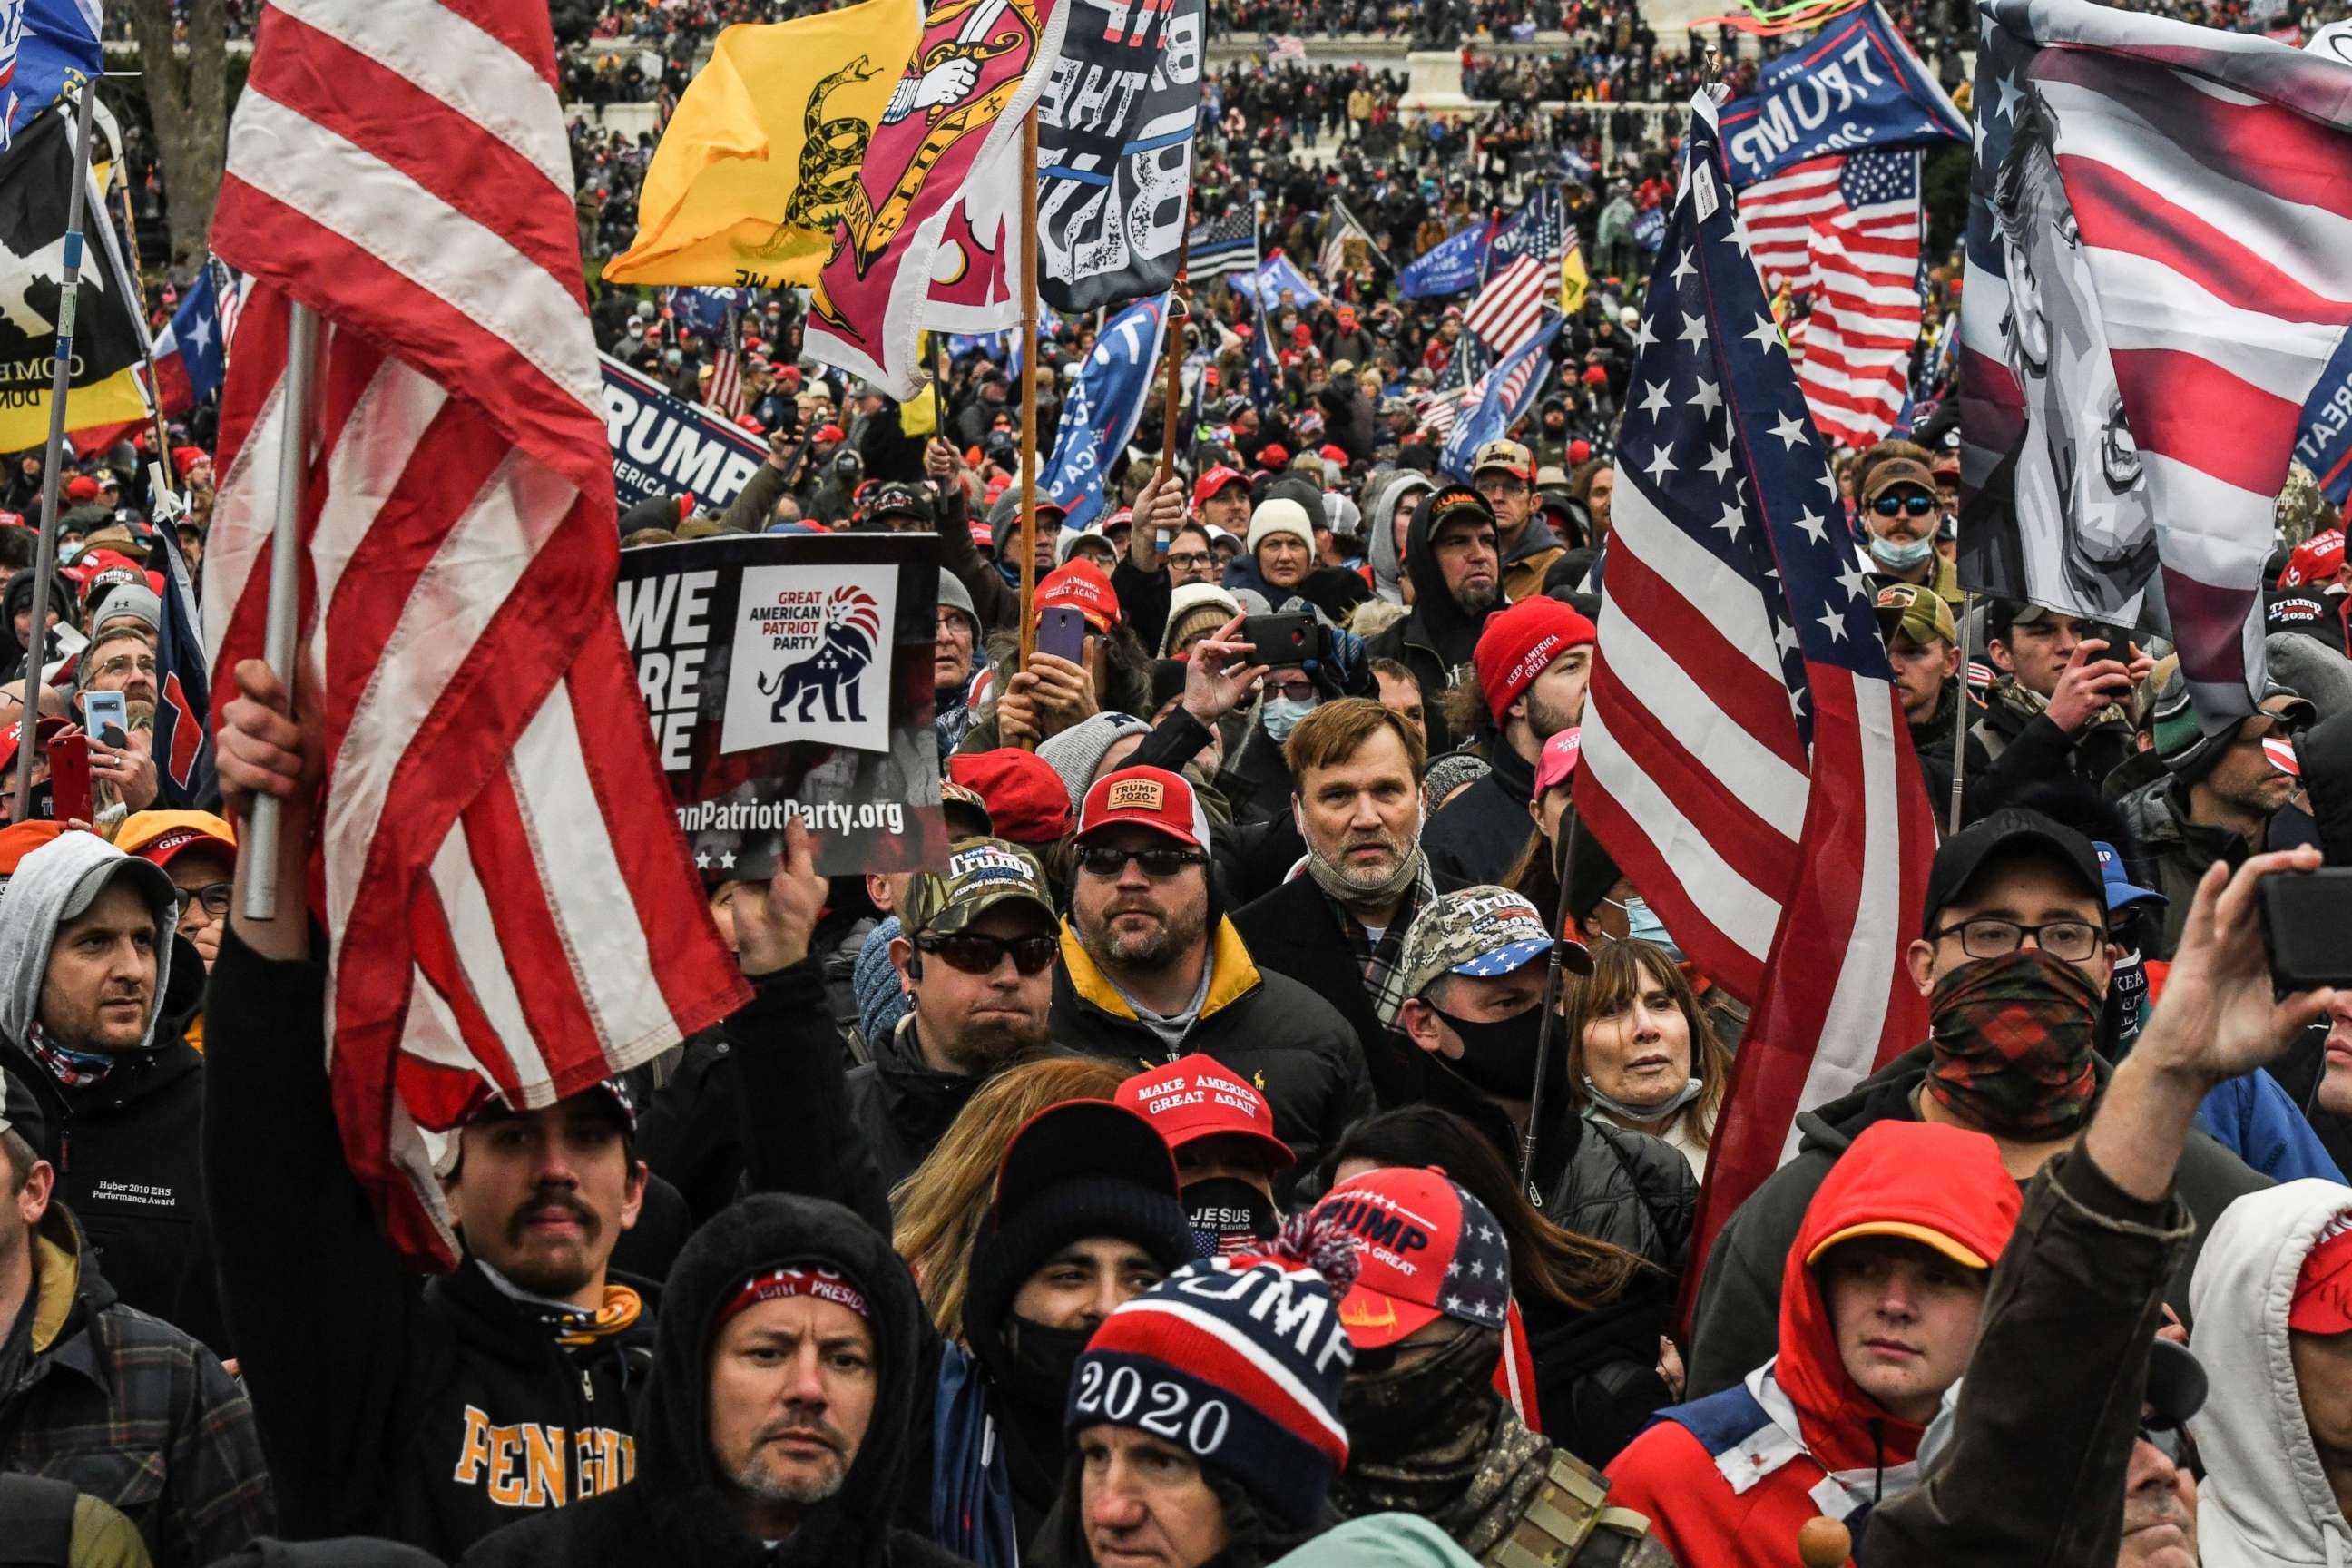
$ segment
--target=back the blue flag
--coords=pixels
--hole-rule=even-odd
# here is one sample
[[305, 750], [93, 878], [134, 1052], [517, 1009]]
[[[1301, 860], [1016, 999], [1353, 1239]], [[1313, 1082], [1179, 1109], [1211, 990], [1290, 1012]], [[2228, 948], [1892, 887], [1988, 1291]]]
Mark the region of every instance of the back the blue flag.
[[1720, 112], [1721, 143], [1731, 184], [1740, 190], [1815, 156], [1865, 148], [1895, 149], [1970, 140], [1969, 126], [1875, 0], [1826, 26], [1815, 39], [1772, 60], [1761, 69], [1757, 93], [1725, 103]]
[[0, 146], [78, 81], [94, 79], [102, 71], [100, 0], [0, 0], [0, 100], [5, 104], [5, 134], [0, 134]]
[[1465, 291], [1479, 285], [1493, 237], [1494, 225], [1483, 221], [1438, 244], [1413, 259], [1398, 274], [1397, 289], [1405, 298], [1414, 300], [1441, 297]]

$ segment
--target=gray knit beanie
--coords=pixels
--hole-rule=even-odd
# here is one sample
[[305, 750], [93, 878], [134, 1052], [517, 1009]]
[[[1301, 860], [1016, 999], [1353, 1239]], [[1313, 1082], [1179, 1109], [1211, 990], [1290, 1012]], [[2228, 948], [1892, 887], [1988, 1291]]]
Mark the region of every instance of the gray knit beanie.
[[1095, 714], [1036, 746], [1036, 752], [1060, 777], [1075, 807], [1084, 801], [1104, 756], [1121, 736], [1150, 729], [1144, 721], [1125, 713], [1107, 712]]

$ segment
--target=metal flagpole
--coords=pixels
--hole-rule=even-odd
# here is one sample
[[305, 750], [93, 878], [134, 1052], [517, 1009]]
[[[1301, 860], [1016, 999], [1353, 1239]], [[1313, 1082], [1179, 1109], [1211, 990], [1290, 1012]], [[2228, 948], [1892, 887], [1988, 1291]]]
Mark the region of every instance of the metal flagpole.
[[1022, 173], [1024, 193], [1021, 215], [1022, 435], [1021, 439], [1022, 490], [1019, 578], [1019, 670], [1027, 670], [1034, 653], [1034, 604], [1036, 582], [1035, 552], [1037, 461], [1035, 420], [1036, 408], [1038, 267], [1037, 247], [1038, 123], [1034, 105], [1023, 124]]
[[1562, 818], [1560, 841], [1555, 861], [1559, 890], [1551, 929], [1552, 940], [1542, 996], [1534, 1081], [1528, 1122], [1523, 1133], [1519, 1176], [1530, 1204], [1539, 1211], [1546, 1207], [1535, 1176], [1544, 1101], [1544, 1089], [1557, 1030], [1559, 1003], [1564, 984], [1563, 962], [1568, 943], [1570, 876], [1579, 824], [1579, 815], [1572, 804]]
[[95, 99], [94, 83], [82, 83], [76, 112], [76, 141], [59, 290], [48, 428], [45, 451], [42, 498], [23, 704], [20, 709], [17, 766], [12, 821], [26, 821], [30, 811], [33, 772], [40, 751], [38, 690], [43, 682], [50, 592], [57, 564], [57, 529], [64, 439], [74, 351], [74, 335], [83, 244], [82, 232]]
[[[142, 329], [140, 334], [147, 374], [151, 427], [156, 443], [155, 450], [166, 477], [167, 491], [172, 479], [168, 428], [161, 405], [161, 388], [152, 351], [152, 336]], [[122, 171], [121, 205], [129, 255], [126, 259], [133, 298], [143, 307], [143, 289], [140, 282], [140, 250], [126, 160], [121, 149], [116, 149], [116, 169]], [[210, 264], [207, 259], [204, 270], [208, 272]]]
[[1955, 749], [1949, 804], [1948, 834], [1958, 834], [1961, 825], [1965, 754], [1969, 725], [1969, 700], [1970, 632], [1973, 605], [1973, 594], [1964, 591], [1958, 630], [1959, 660], [1957, 710], [1954, 725]]
[[[299, 612], [300, 551], [303, 547], [300, 511], [309, 468], [311, 389], [317, 345], [316, 318], [310, 308], [297, 301], [290, 306], [286, 370], [279, 393], [284, 401], [284, 428], [278, 457], [264, 648], [265, 661], [292, 697], [298, 683], [295, 646]], [[268, 921], [277, 918], [280, 892], [278, 879], [280, 803], [274, 795], [256, 795], [244, 834], [250, 847], [243, 912], [247, 921]]]

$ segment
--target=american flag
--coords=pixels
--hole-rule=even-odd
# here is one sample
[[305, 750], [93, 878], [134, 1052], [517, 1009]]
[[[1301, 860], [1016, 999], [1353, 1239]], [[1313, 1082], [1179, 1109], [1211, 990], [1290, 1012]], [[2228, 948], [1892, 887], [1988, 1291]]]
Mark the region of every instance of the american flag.
[[1222, 213], [1195, 225], [1190, 232], [1185, 264], [1187, 275], [1196, 284], [1231, 273], [1253, 273], [1258, 263], [1255, 207], [1234, 204]]
[[[1979, 136], [1972, 178], [1960, 356], [1964, 506], [1959, 567], [1965, 585], [2126, 625], [2137, 618], [2176, 642], [2200, 720], [2210, 725], [2251, 710], [2264, 673], [2261, 585], [2277, 497], [2315, 394], [2352, 326], [2352, 252], [2343, 241], [2352, 209], [2342, 172], [2352, 167], [2352, 118], [2343, 62], [2244, 35], [2069, 0], [2028, 5], [1998, 0], [1987, 11], [1976, 84]], [[2005, 170], [2030, 204], [2018, 240], [2006, 240], [1991, 199]], [[2034, 295], [2014, 298], [2006, 258], [2013, 244], [2035, 257]], [[2040, 331], [2042, 365], [2013, 342], [2016, 305]], [[2074, 240], [2054, 257], [2038, 247], [2071, 215]], [[2053, 475], [2067, 476], [2076, 495], [2061, 506]]]
[[1513, 353], [1488, 369], [1460, 400], [1461, 417], [1451, 417], [1440, 464], [1445, 470], [1467, 482], [1473, 476], [1472, 464], [1478, 447], [1502, 437], [1528, 412], [1552, 368], [1549, 351], [1563, 321], [1556, 317]]
[[713, 369], [706, 390], [705, 402], [713, 412], [730, 420], [739, 418], [745, 411], [744, 388], [742, 375], [742, 335], [740, 310], [730, 306], [714, 349]]
[[1463, 318], [1465, 330], [1475, 334], [1496, 361], [1507, 357], [1537, 332], [1547, 310], [1558, 306], [1565, 231], [1559, 204], [1548, 187], [1539, 189], [1532, 202], [1496, 234], [1489, 267], [1496, 267]]
[[1786, 287], [1811, 304], [1811, 316], [1790, 325], [1790, 344], [1801, 354], [1801, 376], [1815, 423], [1832, 443], [1861, 448], [1886, 437], [1903, 403], [1921, 321], [1922, 298], [1918, 288], [1923, 229], [1917, 148], [1832, 154], [1807, 161], [1739, 193], [1739, 208], [1769, 290]]
[[268, 7], [233, 125], [212, 242], [250, 285], [221, 417], [220, 488], [205, 562], [206, 650], [215, 679], [263, 647], [276, 472], [292, 426], [284, 388], [293, 300], [318, 312], [299, 653], [320, 694], [327, 768], [312, 851], [312, 904], [331, 939], [325, 1023], [332, 1097], [347, 1158], [396, 1245], [415, 1259], [454, 1266], [457, 1255], [420, 1129], [446, 1128], [485, 1078], [516, 1105], [545, 1105], [656, 1054], [736, 1007], [746, 993], [712, 927], [673, 817], [614, 611], [615, 506], [594, 348], [588, 324], [549, 15], [542, 1], [458, 8], [422, 1], [404, 7]]
[[1925, 1036], [1925, 1007], [1903, 966], [1935, 845], [1932, 817], [1874, 617], [1873, 591], [1856, 561], [1833, 478], [1717, 173], [1716, 107], [1703, 93], [1694, 105], [1688, 170], [1635, 335], [1595, 664], [1585, 710], [1575, 794], [1580, 816], [1701, 970], [1754, 1007], [1712, 1149], [1701, 1216], [1702, 1238], [1793, 1149], [1794, 1115], [1839, 1094]]

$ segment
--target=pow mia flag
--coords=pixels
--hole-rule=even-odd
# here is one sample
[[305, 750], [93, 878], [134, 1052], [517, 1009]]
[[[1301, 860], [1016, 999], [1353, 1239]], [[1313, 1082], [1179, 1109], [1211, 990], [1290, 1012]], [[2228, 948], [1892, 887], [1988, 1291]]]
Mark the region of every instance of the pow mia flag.
[[1039, 105], [1039, 192], [1040, 293], [1055, 310], [1077, 313], [1167, 291], [1173, 282], [1187, 223], [1186, 196], [1202, 86], [1204, 0], [1097, 0], [1071, 9], [1062, 48]]
[[[39, 446], [46, 435], [66, 259], [68, 214], [75, 165], [69, 128], [62, 112], [50, 112], [23, 129], [0, 161], [0, 450]], [[86, 195], [84, 221], [89, 244], [83, 254], [72, 318], [74, 358], [70, 372], [68, 429], [142, 416], [146, 408], [129, 370], [142, 358], [140, 329], [107, 214], [93, 189]]]

